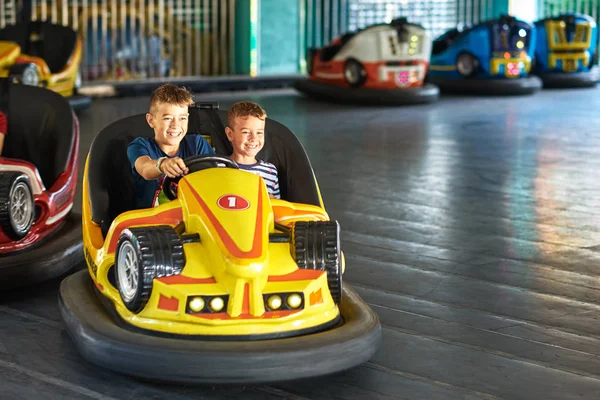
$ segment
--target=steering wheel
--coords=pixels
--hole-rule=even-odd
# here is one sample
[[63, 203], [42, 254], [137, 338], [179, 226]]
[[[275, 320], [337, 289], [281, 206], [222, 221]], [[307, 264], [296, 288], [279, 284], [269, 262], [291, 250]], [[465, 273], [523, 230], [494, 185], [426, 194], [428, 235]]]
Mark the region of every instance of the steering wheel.
[[[189, 157], [183, 160], [189, 171], [188, 174], [202, 170], [212, 168], [226, 168], [239, 169], [239, 165], [228, 157], [210, 154], [202, 154]], [[171, 200], [177, 199], [177, 195], [173, 189], [171, 184], [179, 182], [182, 176], [180, 176], [173, 178], [166, 176], [163, 182], [162, 189], [166, 196]]]

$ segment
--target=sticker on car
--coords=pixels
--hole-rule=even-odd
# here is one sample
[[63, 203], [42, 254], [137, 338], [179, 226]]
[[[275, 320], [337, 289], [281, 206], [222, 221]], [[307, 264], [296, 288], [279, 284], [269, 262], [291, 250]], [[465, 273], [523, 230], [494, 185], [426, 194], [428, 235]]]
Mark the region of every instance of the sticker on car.
[[248, 209], [250, 205], [249, 201], [242, 197], [238, 195], [232, 194], [227, 194], [229, 195], [224, 195], [219, 198], [217, 202], [218, 206], [223, 209], [228, 210], [243, 210]]

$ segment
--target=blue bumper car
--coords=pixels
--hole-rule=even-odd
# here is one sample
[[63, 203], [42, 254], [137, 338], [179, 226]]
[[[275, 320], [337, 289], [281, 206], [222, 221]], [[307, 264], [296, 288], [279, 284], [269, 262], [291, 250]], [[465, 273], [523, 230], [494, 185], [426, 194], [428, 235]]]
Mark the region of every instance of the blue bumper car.
[[504, 15], [499, 18], [471, 26], [458, 27], [445, 33], [433, 42], [431, 61], [428, 80], [439, 86], [442, 91], [466, 94], [497, 95], [517, 95], [532, 94], [542, 88], [542, 82], [538, 77], [530, 75], [536, 40], [536, 34], [534, 26], [511, 16]]
[[535, 22], [536, 31], [535, 62], [534, 71], [542, 80], [545, 87], [592, 87], [600, 80], [600, 74], [596, 66], [597, 62], [596, 56], [598, 37], [598, 30], [597, 25], [591, 17], [583, 14], [568, 13]]

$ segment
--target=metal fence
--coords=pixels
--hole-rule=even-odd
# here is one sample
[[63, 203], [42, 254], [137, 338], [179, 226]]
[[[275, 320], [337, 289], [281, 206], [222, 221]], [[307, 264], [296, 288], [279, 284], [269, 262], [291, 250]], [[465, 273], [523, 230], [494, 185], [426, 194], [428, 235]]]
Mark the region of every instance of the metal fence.
[[[46, 20], [72, 27], [81, 34], [84, 42], [81, 69], [83, 81], [106, 81], [204, 75], [229, 75], [233, 68], [233, 47], [235, 7], [235, 0], [32, 0], [31, 20]], [[15, 0], [0, 0], [0, 22], [2, 26], [16, 21]]]
[[348, 0], [301, 0], [300, 6], [302, 13], [301, 27], [304, 31], [302, 32], [305, 39], [302, 47], [310, 48], [313, 47], [319, 47], [336, 37], [348, 31]]
[[349, 21], [348, 26], [351, 31], [376, 23], [384, 22], [400, 16], [406, 17], [409, 21], [421, 24], [429, 31], [432, 37], [436, 37], [460, 24], [475, 24], [492, 17], [493, 9], [493, 0], [349, 0]]
[[540, 17], [554, 16], [566, 12], [577, 12], [589, 15], [597, 20], [600, 15], [600, 1], [596, 0], [539, 0], [539, 11]]
[[[81, 33], [84, 41], [81, 70], [84, 81], [132, 80], [164, 77], [230, 75], [235, 72], [235, 15], [239, 0], [31, 0], [31, 19], [48, 20], [72, 27]], [[322, 46], [341, 34], [402, 16], [423, 25], [434, 38], [459, 24], [476, 23], [493, 17], [493, 0], [280, 0], [297, 2], [300, 12], [300, 68], [302, 72], [306, 48]], [[543, 16], [574, 10], [598, 17], [599, 0], [540, 0], [538, 9]], [[0, 0], [0, 27], [17, 21], [17, 0]]]

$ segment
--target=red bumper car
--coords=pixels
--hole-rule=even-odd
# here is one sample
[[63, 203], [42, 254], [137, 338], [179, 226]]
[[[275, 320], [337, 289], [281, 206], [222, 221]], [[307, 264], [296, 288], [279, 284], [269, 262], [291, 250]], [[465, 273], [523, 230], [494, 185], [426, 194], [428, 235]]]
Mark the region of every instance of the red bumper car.
[[10, 83], [8, 79], [0, 79], [0, 107], [8, 117], [8, 129], [0, 159], [0, 289], [7, 289], [38, 282], [58, 276], [83, 261], [81, 230], [81, 216], [71, 213], [75, 195], [78, 166], [79, 129], [78, 120], [66, 99], [57, 93], [38, 87]]

